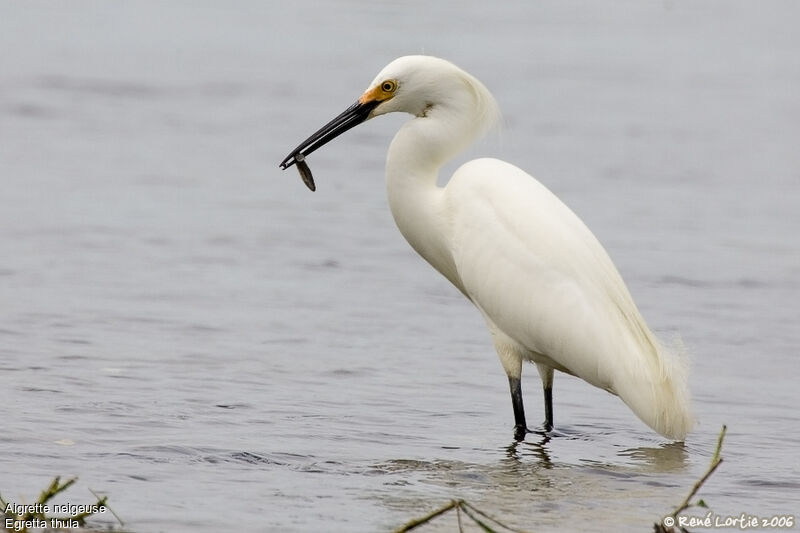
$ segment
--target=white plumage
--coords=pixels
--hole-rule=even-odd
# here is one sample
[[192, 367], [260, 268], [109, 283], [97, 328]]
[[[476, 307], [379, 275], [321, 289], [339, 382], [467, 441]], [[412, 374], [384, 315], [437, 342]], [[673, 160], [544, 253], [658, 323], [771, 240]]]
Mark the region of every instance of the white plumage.
[[397, 226], [411, 246], [454, 285], [480, 310], [492, 335], [493, 342], [511, 386], [517, 439], [527, 432], [519, 382], [523, 360], [536, 362], [545, 390], [546, 430], [551, 428], [553, 370], [568, 373], [620, 397], [642, 421], [667, 438], [683, 439], [692, 426], [685, 357], [662, 346], [643, 320], [622, 279], [603, 247], [579, 218], [542, 184], [514, 165], [495, 159], [475, 159], [458, 168], [444, 188], [436, 185], [439, 168], [488, 129], [500, 115], [493, 97], [478, 80], [445, 60], [426, 56], [406, 56], [391, 62], [378, 75], [356, 104], [294, 150], [281, 166], [289, 166], [295, 153], [307, 154], [361, 121], [390, 112], [406, 112], [415, 116], [398, 131], [387, 153], [386, 176], [389, 204]]

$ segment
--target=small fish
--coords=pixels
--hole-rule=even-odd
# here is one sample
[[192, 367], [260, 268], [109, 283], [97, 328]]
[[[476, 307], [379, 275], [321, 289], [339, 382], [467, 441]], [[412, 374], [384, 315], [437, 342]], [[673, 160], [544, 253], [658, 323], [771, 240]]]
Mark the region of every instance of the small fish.
[[294, 156], [297, 168], [303, 181], [308, 188], [312, 191], [316, 189], [314, 180], [312, 174], [308, 165], [305, 161], [304, 155], [298, 151]]

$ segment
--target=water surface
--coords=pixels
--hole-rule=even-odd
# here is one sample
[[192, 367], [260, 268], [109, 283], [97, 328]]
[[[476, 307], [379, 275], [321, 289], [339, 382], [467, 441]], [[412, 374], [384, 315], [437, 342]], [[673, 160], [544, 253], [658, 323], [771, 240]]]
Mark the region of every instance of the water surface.
[[[331, 4], [148, 2], [2, 3], [0, 21], [3, 68], [0, 77], [0, 393], [5, 430], [0, 437], [0, 490], [6, 499], [30, 502], [54, 475], [80, 476], [67, 501], [90, 502], [89, 488], [103, 492], [131, 531], [387, 531], [457, 496], [512, 524], [536, 532], [588, 530], [643, 531], [676, 505], [707, 465], [720, 425], [729, 424], [723, 464], [701, 493], [719, 516], [796, 514], [800, 497], [797, 301], [800, 297], [800, 132], [798, 4], [790, 2], [506, 3], [350, 2]], [[555, 393], [556, 435], [513, 444], [507, 383], [478, 313], [406, 245], [388, 214], [382, 175], [384, 152], [402, 117], [384, 117], [352, 131], [309, 159], [319, 187], [312, 195], [293, 171], [282, 173], [276, 166], [293, 146], [352, 102], [383, 65], [398, 55], [424, 52], [447, 57], [477, 75], [494, 92], [505, 114], [505, 130], [469, 152], [508, 159], [537, 176], [583, 218], [609, 250], [651, 326], [666, 338], [681, 337], [693, 359], [692, 387], [699, 425], [683, 445], [668, 443], [643, 426], [618, 400], [573, 378], [557, 375]], [[527, 366], [523, 377], [530, 423], [542, 418], [536, 369]], [[455, 531], [454, 516], [432, 524], [428, 531]]]

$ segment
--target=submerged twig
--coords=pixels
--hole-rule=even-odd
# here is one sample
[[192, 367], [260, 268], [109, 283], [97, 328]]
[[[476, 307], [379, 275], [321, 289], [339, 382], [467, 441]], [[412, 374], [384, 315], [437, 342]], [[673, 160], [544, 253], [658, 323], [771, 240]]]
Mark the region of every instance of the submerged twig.
[[466, 506], [462, 506], [464, 513], [470, 518], [487, 533], [498, 533], [488, 525], [475, 516], [470, 509]]
[[[74, 484], [78, 478], [74, 477], [69, 479], [62, 483], [59, 475], [52, 480], [47, 488], [42, 491], [34, 504], [15, 504], [7, 502], [0, 495], [0, 502], [5, 530], [12, 530], [18, 533], [26, 533], [31, 529], [61, 530], [86, 525], [86, 519], [107, 509], [113, 513], [122, 526], [122, 520], [106, 505], [107, 496], [101, 497], [89, 488], [96, 499], [96, 503], [89, 505], [65, 505], [49, 504], [48, 502]], [[65, 512], [66, 507], [70, 509], [65, 516], [52, 516], [51, 512]]]
[[723, 425], [719, 435], [715, 449], [708, 469], [694, 485], [686, 497], [671, 515], [674, 517], [681, 512], [690, 506], [690, 501], [704, 483], [716, 469], [723, 460], [720, 456], [721, 446], [727, 429], [725, 425]]
[[110, 512], [115, 518], [119, 522], [120, 526], [124, 526], [124, 522], [122, 520], [111, 507], [108, 506], [107, 501], [107, 496], [100, 498], [96, 492], [90, 488], [88, 489], [97, 499], [99, 506], [102, 502], [102, 506]]
[[419, 526], [424, 524], [445, 513], [458, 505], [457, 500], [451, 500], [449, 503], [433, 511], [422, 517], [410, 521], [393, 532], [394, 533], [404, 533], [412, 530]]
[[520, 533], [524, 533], [522, 530], [516, 529], [509, 526], [501, 522], [492, 516], [489, 515], [485, 512], [477, 508], [473, 505], [467, 502], [462, 500], [461, 502], [464, 507], [469, 507], [473, 511], [477, 513], [499, 526], [509, 531]]
[[709, 466], [703, 475], [695, 482], [687, 495], [671, 514], [667, 516], [658, 523], [654, 524], [654, 529], [655, 533], [671, 533], [678, 531], [688, 533], [686, 529], [680, 526], [674, 527], [679, 523], [678, 515], [689, 507], [697, 505], [705, 508], [705, 503], [701, 500], [695, 503], [691, 503], [691, 500], [696, 494], [702, 486], [722, 462], [721, 451], [722, 443], [726, 433], [727, 427], [723, 425], [719, 434], [716, 445]]
[[453, 509], [456, 510], [458, 529], [459, 532], [463, 532], [461, 517], [461, 511], [487, 533], [498, 533], [493, 526], [512, 533], [527, 533], [525, 531], [508, 526], [462, 499], [454, 500], [422, 517], [410, 521], [392, 533], [404, 533], [416, 528]]
[[69, 479], [62, 484], [60, 482], [60, 476], [56, 476], [53, 480], [48, 488], [41, 492], [37, 503], [43, 505], [60, 493], [64, 491], [75, 483], [78, 478], [76, 477]]

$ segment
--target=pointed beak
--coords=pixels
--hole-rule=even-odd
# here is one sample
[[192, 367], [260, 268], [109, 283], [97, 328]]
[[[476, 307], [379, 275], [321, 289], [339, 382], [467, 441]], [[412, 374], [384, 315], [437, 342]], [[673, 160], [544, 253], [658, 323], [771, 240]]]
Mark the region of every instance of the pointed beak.
[[296, 147], [279, 165], [281, 169], [285, 170], [297, 162], [297, 155], [302, 154], [301, 160], [325, 144], [369, 118], [369, 113], [381, 102], [377, 100], [364, 101], [367, 99], [361, 98], [351, 106]]

